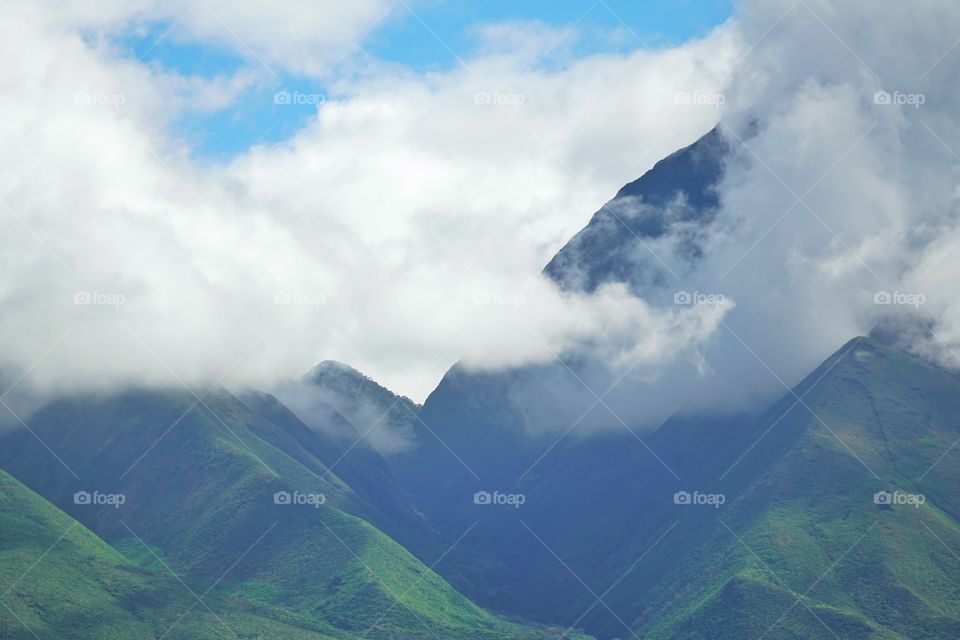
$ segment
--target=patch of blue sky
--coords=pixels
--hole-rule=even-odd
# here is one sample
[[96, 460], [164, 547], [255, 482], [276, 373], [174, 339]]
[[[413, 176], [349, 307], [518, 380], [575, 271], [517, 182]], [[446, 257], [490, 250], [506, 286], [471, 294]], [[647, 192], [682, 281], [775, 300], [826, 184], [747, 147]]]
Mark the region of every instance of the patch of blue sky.
[[[479, 34], [481, 24], [537, 22], [563, 35], [563, 41], [555, 43], [569, 56], [578, 57], [604, 52], [623, 52], [641, 48], [656, 49], [704, 36], [732, 15], [735, 0], [586, 0], [579, 2], [552, 0], [407, 0], [398, 4], [361, 45], [366, 54], [419, 71], [448, 69], [474, 54], [482, 43]], [[241, 93], [228, 107], [212, 112], [187, 111], [178, 119], [176, 134], [183, 137], [197, 157], [225, 161], [257, 144], [278, 142], [290, 138], [316, 115], [318, 97], [326, 94], [323, 86], [315, 79], [294, 76], [276, 68], [264, 71], [262, 80]], [[129, 57], [185, 75], [205, 78], [228, 77], [243, 69], [261, 64], [219, 43], [204, 43], [182, 40], [167, 23], [143, 26], [113, 41]]]

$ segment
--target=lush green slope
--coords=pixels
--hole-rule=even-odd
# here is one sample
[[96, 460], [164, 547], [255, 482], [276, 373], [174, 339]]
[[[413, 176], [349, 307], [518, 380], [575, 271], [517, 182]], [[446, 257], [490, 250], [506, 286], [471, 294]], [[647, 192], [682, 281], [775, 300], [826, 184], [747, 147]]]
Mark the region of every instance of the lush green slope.
[[[131, 535], [131, 529], [147, 542], [174, 568], [226, 595], [266, 607], [279, 608], [369, 638], [459, 637], [464, 638], [540, 637], [542, 633], [504, 622], [474, 605], [395, 542], [359, 515], [375, 520], [382, 516], [330, 470], [317, 455], [322, 447], [310, 443], [311, 434], [268, 421], [223, 391], [213, 394], [197, 407], [189, 394], [132, 392], [105, 398], [77, 398], [58, 402], [30, 416], [31, 429], [46, 442], [55, 444], [58, 456], [81, 478], [77, 480], [29, 434], [19, 432], [0, 440], [0, 465], [83, 522], [116, 547], [152, 566], [156, 562]], [[119, 507], [72, 504], [75, 491], [125, 495], [125, 503]], [[275, 493], [323, 496], [324, 504], [276, 504]]]
[[[960, 465], [954, 445], [960, 438], [960, 379], [872, 339], [858, 339], [845, 346], [759, 418], [673, 420], [641, 443], [625, 434], [562, 442], [518, 483], [517, 467], [530, 465], [540, 441], [512, 449], [498, 477], [495, 453], [500, 430], [464, 432], [464, 456], [484, 480], [432, 461], [421, 461], [417, 487], [430, 486], [425, 512], [452, 548], [436, 569], [481, 602], [522, 616], [586, 629], [602, 638], [631, 637], [699, 639], [788, 638], [938, 639], [960, 637]], [[92, 571], [74, 558], [62, 584], [98, 581], [107, 596], [85, 585], [94, 602], [78, 611], [103, 610], [109, 625], [155, 627], [194, 602], [185, 589], [170, 589], [157, 556], [186, 575], [198, 594], [213, 584], [214, 610], [248, 625], [288, 625], [270, 633], [279, 638], [314, 633], [343, 638], [516, 638], [549, 636], [551, 632], [511, 625], [475, 606], [370, 522], [406, 528], [403, 500], [379, 457], [372, 477], [358, 458], [348, 473], [370, 483], [359, 493], [328, 467], [337, 450], [267, 396], [248, 401], [256, 411], [223, 392], [204, 400], [209, 407], [185, 413], [193, 399], [179, 394], [133, 393], [117, 397], [63, 401], [31, 416], [31, 425], [81, 478], [79, 482], [25, 432], [0, 441], [0, 462], [123, 551], [122, 557], [88, 533], [118, 569]], [[66, 598], [51, 574], [34, 573], [39, 582], [16, 603], [40, 630], [64, 631], [58, 600]], [[473, 504], [472, 490], [522, 491], [527, 501], [520, 509]], [[73, 491], [123, 492], [127, 500], [119, 509], [72, 504]], [[495, 381], [465, 415], [482, 427], [482, 416], [509, 416], [509, 408], [497, 408]], [[721, 507], [674, 504], [675, 491], [723, 494]], [[325, 495], [323, 506], [274, 504], [274, 491]], [[874, 504], [874, 493], [883, 490], [923, 496], [923, 504]], [[18, 545], [30, 537], [16, 516], [1, 528]], [[197, 628], [217, 638], [216, 618], [195, 607]], [[442, 412], [422, 416], [430, 421], [461, 406], [455, 396], [446, 395]], [[38, 550], [10, 563], [28, 567]], [[130, 534], [131, 528], [150, 544], [156, 556]], [[421, 453], [451, 456], [448, 450], [424, 448]], [[377, 496], [375, 477], [390, 480]]]
[[229, 599], [212, 592], [199, 603], [191, 590], [199, 596], [204, 593], [197, 584], [182, 583], [161, 566], [162, 574], [139, 569], [86, 528], [4, 472], [0, 473], [0, 629], [5, 624], [9, 638], [124, 640], [132, 638], [209, 639], [230, 637], [311, 640], [337, 639], [348, 640], [348, 636], [310, 620]]
[[[844, 638], [951, 638], [960, 636], [960, 526], [956, 519], [960, 502], [954, 490], [960, 465], [955, 455], [947, 453], [960, 435], [960, 385], [956, 378], [876, 342], [863, 339], [833, 358], [798, 389], [798, 396], [809, 392], [719, 486], [731, 495], [731, 502], [706, 525], [701, 537], [661, 580], [646, 590], [648, 610], [638, 626], [653, 637], [719, 638], [742, 633], [739, 637], [824, 637], [827, 629]], [[883, 490], [924, 496], [925, 504], [874, 504], [874, 493]], [[781, 404], [763, 424], [774, 424], [784, 410]]]
[[[391, 474], [389, 466], [382, 456], [356, 435], [352, 426], [332, 406], [324, 405], [325, 419], [338, 424], [324, 426], [326, 430], [311, 429], [286, 406], [268, 393], [248, 392], [241, 396], [242, 403], [260, 417], [281, 428], [283, 433], [296, 441], [296, 448], [271, 439], [299, 461], [321, 476], [333, 474], [349, 487], [352, 499], [345, 509], [369, 520], [386, 533], [406, 546], [429, 544], [432, 538], [422, 518], [416, 513], [403, 490]], [[338, 433], [348, 433], [347, 437], [337, 437]]]

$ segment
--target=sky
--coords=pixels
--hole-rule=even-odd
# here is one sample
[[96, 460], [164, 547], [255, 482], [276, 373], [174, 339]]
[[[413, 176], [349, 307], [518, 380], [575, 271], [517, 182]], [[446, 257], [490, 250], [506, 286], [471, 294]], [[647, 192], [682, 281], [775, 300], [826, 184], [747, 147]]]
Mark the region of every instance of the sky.
[[[246, 88], [232, 103], [212, 113], [187, 113], [177, 119], [177, 133], [186, 139], [193, 154], [221, 161], [262, 142], [273, 143], [291, 138], [315, 114], [318, 101], [325, 99], [330, 89], [326, 81], [337, 74], [339, 65], [347, 66], [362, 54], [421, 73], [447, 71], [476, 54], [483, 41], [484, 24], [529, 23], [552, 29], [558, 38], [550, 47], [568, 49], [567, 54], [576, 58], [591, 54], [662, 48], [703, 36], [730, 17], [734, 6], [732, 0], [641, 1], [595, 0], [588, 2], [506, 1], [428, 0], [389, 3], [383, 12], [319, 74], [303, 74], [250, 57], [243, 45], [228, 47], [221, 43], [197, 42], [173, 19], [156, 20], [110, 35], [113, 44], [127, 57], [187, 76], [210, 78], [233, 74], [251, 65], [266, 76], [262, 82]], [[277, 104], [273, 96], [280, 91], [318, 96], [317, 100]], [[188, 12], [201, 12], [207, 9], [200, 5], [188, 7]], [[543, 63], [552, 63], [547, 54]]]
[[[0, 209], [5, 231], [0, 240], [0, 377], [19, 394], [53, 394], [143, 385], [206, 390], [215, 386], [269, 388], [330, 358], [352, 365], [393, 390], [422, 402], [453, 363], [487, 371], [539, 366], [578, 359], [595, 363], [588, 387], [620, 379], [617, 413], [634, 425], [651, 429], [675, 410], [753, 407], [781, 394], [845, 342], [880, 324], [898, 326], [908, 349], [951, 367], [960, 364], [960, 301], [952, 276], [960, 266], [959, 107], [954, 81], [960, 60], [960, 7], [945, 0], [927, 0], [918, 9], [888, 0], [746, 0], [736, 5], [708, 2], [483, 3], [481, 14], [468, 2], [315, 1], [185, 0], [9, 0], [0, 14]], [[660, 290], [640, 293], [619, 282], [590, 293], [561, 289], [540, 274], [544, 265], [622, 186], [718, 125], [731, 148], [717, 215], [703, 228], [680, 227], [635, 252], [673, 267]], [[662, 304], [680, 290], [720, 294], [721, 305]], [[694, 233], [704, 252], [694, 264], [684, 259], [683, 241]], [[552, 418], [538, 428], [565, 428]]]

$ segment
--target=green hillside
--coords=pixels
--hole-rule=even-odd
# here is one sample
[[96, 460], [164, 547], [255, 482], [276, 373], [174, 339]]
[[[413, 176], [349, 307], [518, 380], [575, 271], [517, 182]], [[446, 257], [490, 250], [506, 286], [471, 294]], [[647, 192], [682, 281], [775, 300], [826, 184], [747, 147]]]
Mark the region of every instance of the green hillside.
[[[229, 394], [219, 391], [188, 412], [195, 399], [187, 394], [132, 392], [109, 398], [79, 398], [58, 402], [31, 416], [32, 429], [45, 441], [56, 443], [58, 455], [81, 479], [77, 480], [29, 434], [19, 432], [0, 440], [0, 464], [143, 566], [155, 570], [162, 560], [206, 588], [214, 586], [217, 594], [271, 610], [280, 609], [316, 625], [327, 625], [368, 638], [535, 638], [552, 634], [506, 622], [477, 607], [367, 520], [381, 517], [317, 457], [318, 448], [308, 444], [309, 434], [292, 432], [255, 414]], [[75, 491], [123, 494], [125, 501], [121, 507], [72, 504]], [[316, 504], [295, 504], [297, 496], [322, 496]], [[153, 548], [156, 555], [146, 552], [131, 530]], [[275, 502], [277, 492], [294, 497], [286, 504]]]
[[[652, 638], [805, 638], [924, 639], [960, 637], [960, 526], [956, 519], [960, 502], [955, 490], [960, 465], [955, 454], [947, 453], [960, 435], [960, 384], [955, 377], [877, 342], [864, 340], [852, 343], [807, 379], [795, 392], [804, 401], [792, 407], [797, 397], [789, 394], [749, 436], [758, 435], [773, 425], [761, 441], [717, 487], [730, 498], [693, 536], [682, 535], [664, 547], [665, 556], [655, 560], [672, 565], [662, 579], [648, 584], [643, 593], [646, 611], [638, 617], [637, 629]], [[924, 497], [911, 504], [875, 504], [874, 495], [878, 490]]]
[[[31, 426], [82, 479], [78, 481], [28, 433], [0, 438], [0, 465], [89, 527], [74, 529], [2, 600], [42, 637], [143, 637], [177, 618], [196, 601], [164, 568], [170, 565], [198, 594], [210, 589], [209, 606], [231, 626], [270, 629], [263, 637], [406, 638], [542, 638], [563, 636], [563, 629], [516, 625], [483, 610], [449, 585], [443, 575], [465, 588], [472, 598], [523, 617], [585, 629], [599, 637], [701, 640], [838, 638], [928, 640], [960, 637], [960, 452], [960, 378], [866, 337], [848, 343], [761, 417], [673, 419], [646, 440], [678, 476], [674, 477], [635, 441], [613, 436], [564, 443], [516, 488], [527, 496], [523, 509], [478, 507], [461, 488], [430, 508], [428, 525], [411, 527], [404, 498], [377, 456], [369, 477], [360, 458], [346, 469], [353, 483], [337, 474], [337, 448], [262, 396], [255, 411], [225, 392], [213, 394], [198, 411], [186, 394], [143, 392], [60, 401], [30, 416]], [[6, 477], [5, 494], [25, 493], [41, 505], [3, 510], [4, 567], [12, 584], [72, 523], [69, 517]], [[417, 536], [436, 525], [445, 539], [431, 569], [382, 530], [393, 526]], [[230, 637], [216, 617], [198, 605], [189, 612], [183, 637]], [[121, 507], [73, 504], [73, 493], [82, 490], [124, 494]], [[676, 491], [723, 494], [720, 507], [674, 504]], [[276, 493], [324, 496], [323, 504], [276, 504]], [[875, 502], [877, 492], [890, 492], [892, 499]], [[88, 625], [74, 635], [69, 625]]]
[[5, 625], [8, 638], [119, 640], [163, 637], [175, 640], [229, 638], [281, 638], [293, 640], [348, 640], [350, 636], [304, 618], [225, 598], [220, 593], [211, 593], [197, 603], [203, 592], [197, 584], [182, 583], [168, 571], [153, 573], [137, 567], [87, 529], [4, 472], [0, 473], [0, 630]]

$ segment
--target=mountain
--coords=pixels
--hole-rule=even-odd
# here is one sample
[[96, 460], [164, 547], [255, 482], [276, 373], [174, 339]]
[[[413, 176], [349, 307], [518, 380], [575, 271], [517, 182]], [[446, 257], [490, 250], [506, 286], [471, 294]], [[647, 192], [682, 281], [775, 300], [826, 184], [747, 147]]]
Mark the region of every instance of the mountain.
[[243, 403], [260, 416], [285, 428], [289, 432], [303, 435], [312, 432], [303, 442], [307, 443], [327, 466], [335, 466], [337, 474], [357, 496], [376, 509], [384, 517], [374, 521], [378, 527], [409, 549], [416, 549], [427, 557], [437, 557], [444, 551], [434, 544], [435, 538], [410, 502], [405, 489], [398, 483], [386, 458], [409, 447], [420, 407], [407, 398], [397, 395], [350, 366], [336, 361], [323, 361], [298, 380], [284, 382], [274, 389], [280, 398], [250, 390], [241, 396]]
[[[210, 393], [200, 401], [186, 392], [132, 390], [112, 395], [62, 398], [29, 416], [32, 433], [17, 431], [0, 439], [0, 465], [131, 558], [154, 563], [135, 534], [173, 569], [229, 598], [303, 617], [312, 625], [327, 625], [349, 638], [353, 633], [369, 638], [456, 636], [465, 638], [544, 637], [550, 633], [506, 622], [474, 605], [372, 523], [396, 524], [390, 516], [342, 481], [327, 441], [295, 419], [270, 397], [256, 396], [258, 413], [224, 390]], [[124, 496], [122, 505], [75, 504], [75, 493]], [[62, 465], [39, 441], [54, 443]], [[283, 416], [274, 423], [262, 414]]]
[[[944, 490], [960, 471], [954, 457], [943, 456], [960, 437], [955, 417], [960, 395], [956, 377], [869, 337], [850, 341], [773, 407], [755, 407], [740, 414], [678, 415], [646, 435], [632, 425], [591, 435], [567, 430], [580, 411], [547, 429], [533, 429], [519, 391], [540, 390], [548, 399], [556, 380], [582, 374], [577, 360], [492, 373], [453, 367], [422, 406], [414, 449], [389, 458], [395, 474], [432, 527], [451, 541], [474, 521], [478, 532], [452, 550], [441, 571], [453, 584], [479, 603], [519, 615], [577, 626], [599, 637], [704, 638], [821, 638], [835, 628], [840, 637], [887, 638], [956, 638], [959, 539], [955, 499]], [[641, 178], [623, 188], [547, 266], [544, 273], [569, 290], [591, 291], [606, 282], [627, 282], [634, 292], [652, 298], [663, 294], [661, 265], [642, 245], [669, 232], [684, 239], [680, 258], [693, 263], [701, 256], [698, 239], [718, 209], [716, 186], [732, 153], [717, 129], [662, 161]], [[884, 489], [927, 498], [917, 509], [873, 504], [873, 494]], [[675, 494], [720, 502], [719, 506], [673, 504]], [[505, 504], [491, 504], [484, 496], [497, 492]]]
[[[539, 404], [564, 404], [571, 422], [594, 403], [579, 384], [589, 363], [571, 361], [521, 367], [501, 372], [472, 372], [457, 364], [444, 377], [419, 412], [420, 420], [412, 424], [417, 448], [400, 453], [391, 460], [395, 472], [418, 499], [420, 509], [449, 508], [441, 493], [461, 493], [472, 478], [502, 486], [514, 483], [555, 439], [549, 435], [531, 438], [531, 415], [519, 397], [539, 397]], [[627, 282], [636, 294], [655, 297], [664, 295], [658, 288], [665, 278], [659, 263], [642, 245], [669, 232], [686, 239], [682, 255], [693, 261], [698, 255], [695, 228], [707, 225], [720, 207], [716, 187], [723, 176], [730, 148], [718, 126], [689, 146], [666, 157], [638, 179], [625, 186], [591, 218], [588, 224], [557, 253], [544, 269], [544, 274], [566, 289], [590, 292], [608, 282]], [[623, 464], [632, 466], [635, 447], [628, 442], [625, 453], [615, 444], [616, 453], [629, 455]], [[637, 464], [645, 464], [649, 454], [637, 451]], [[551, 423], [546, 431], [555, 432], [557, 427]], [[567, 393], [569, 384], [576, 393]]]
[[[424, 493], [425, 511], [451, 537], [466, 521], [479, 518], [478, 535], [451, 554], [450, 578], [482, 603], [581, 627], [603, 639], [632, 635], [654, 638], [822, 638], [828, 628], [845, 638], [956, 638], [960, 626], [960, 499], [951, 489], [960, 478], [960, 464], [952, 448], [960, 437], [960, 382], [957, 377], [873, 339], [860, 337], [848, 343], [762, 416], [721, 419], [691, 418], [671, 420], [641, 443], [628, 434], [607, 434], [558, 444], [520, 481], [494, 476], [495, 461], [482, 461], [476, 449], [463, 448], [464, 462], [481, 475], [451, 490]], [[525, 496], [521, 507], [471, 504], [472, 491], [496, 489]], [[720, 506], [673, 503], [677, 491], [702, 496], [720, 495]], [[876, 492], [888, 492], [923, 504], [874, 504]], [[423, 419], [433, 419], [427, 401]]]
[[[424, 403], [414, 427], [417, 447], [389, 458], [395, 474], [413, 497], [418, 510], [450, 540], [479, 518], [482, 535], [456, 546], [445, 574], [467, 593], [495, 607], [544, 619], [567, 620], [571, 610], [593, 602], [578, 580], [595, 574], [600, 580], [623, 561], [616, 549], [627, 553], [645, 542], [651, 533], [638, 528], [649, 508], [644, 496], [674, 480], [672, 471], [659, 462], [658, 434], [648, 443], [621, 429], [585, 439], [577, 432], [561, 435], [581, 414], [590, 415], [593, 398], [579, 385], [591, 363], [572, 358], [568, 360], [498, 372], [474, 372], [456, 364]], [[729, 147], [718, 127], [691, 145], [662, 160], [640, 178], [622, 188], [547, 265], [543, 273], [568, 290], [592, 291], [607, 282], [627, 282], [636, 294], [655, 297], [664, 277], [660, 265], [642, 245], [669, 232], [686, 238], [684, 258], [697, 259], [695, 223], [708, 224], [719, 207], [716, 186], [723, 175]], [[554, 590], [542, 589], [541, 575], [558, 567], [555, 555], [534, 537], [542, 531], [562, 532], [568, 542], [559, 551], [582, 558], [578, 577], [562, 570], [550, 575]], [[478, 510], [472, 502], [475, 491], [522, 492], [530, 498], [521, 510]], [[672, 433], [723, 433], [741, 418], [728, 415], [676, 426]], [[540, 405], [564, 405], [554, 424], [530, 426], [533, 421], [524, 399], [534, 397]], [[493, 549], [483, 540], [503, 543]], [[580, 395], [566, 393], [568, 384]]]
[[693, 263], [703, 254], [698, 240], [703, 228], [713, 220], [720, 206], [717, 185], [724, 176], [726, 164], [730, 156], [730, 146], [718, 126], [689, 146], [675, 152], [659, 162], [641, 177], [625, 186], [591, 218], [588, 224], [557, 253], [544, 269], [545, 275], [566, 288], [591, 292], [603, 283], [618, 282], [627, 283], [636, 294], [647, 294], [669, 280], [658, 260], [652, 256], [645, 244], [668, 234], [680, 237], [679, 258]]
[[404, 449], [404, 439], [411, 436], [419, 407], [408, 398], [396, 394], [350, 366], [336, 361], [324, 361], [311, 370], [304, 378], [304, 382], [313, 387], [314, 396], [318, 395], [341, 416], [368, 436], [379, 435], [382, 442], [381, 448], [390, 451]]
[[[492, 373], [453, 366], [421, 408], [346, 365], [329, 361], [273, 394], [214, 391], [200, 400], [188, 393], [147, 389], [60, 398], [28, 416], [29, 429], [0, 436], [0, 465], [19, 480], [1, 475], [1, 552], [11, 568], [10, 608], [46, 638], [147, 636], [196, 603], [188, 591], [209, 592], [211, 603], [181, 637], [218, 637], [217, 616], [261, 629], [275, 638], [579, 638], [635, 638], [696, 640], [854, 638], [868, 640], [960, 638], [960, 460], [960, 377], [908, 354], [885, 333], [851, 339], [776, 402], [737, 413], [677, 414], [651, 432], [625, 423], [612, 430], [577, 424], [581, 411], [558, 384], [593, 365], [586, 356]], [[642, 245], [667, 233], [682, 237], [680, 259], [694, 263], [701, 254], [700, 241], [719, 205], [716, 187], [731, 157], [725, 138], [716, 129], [622, 189], [547, 266], [544, 273], [569, 290], [591, 291], [608, 282], [625, 281], [637, 295], [663, 295], [661, 265]], [[549, 425], [532, 419], [525, 397], [556, 405]], [[89, 586], [78, 605], [62, 587], [75, 581]], [[191, 588], [177, 590], [168, 566]], [[104, 505], [95, 496], [123, 496]]]
[[654, 638], [752, 637], [771, 628], [767, 637], [822, 637], [827, 627], [843, 638], [946, 638], [960, 634], [960, 557], [960, 500], [951, 488], [960, 475], [960, 464], [950, 452], [960, 436], [960, 384], [956, 376], [871, 339], [859, 338], [844, 346], [740, 438], [731, 454], [721, 455], [722, 467], [733, 468], [711, 486], [727, 495], [727, 505], [714, 511], [694, 540], [671, 540], [656, 552], [669, 558], [671, 568], [657, 581], [643, 571], [645, 606], [636, 628]]
[[[320, 475], [334, 472], [349, 487], [354, 497], [367, 507], [356, 511], [357, 515], [368, 518], [386, 533], [406, 546], [425, 543], [429, 537], [424, 521], [413, 509], [404, 491], [393, 477], [386, 460], [355, 433], [353, 425], [330, 405], [324, 405], [323, 429], [309, 427], [292, 411], [271, 394], [248, 390], [239, 397], [243, 404], [260, 417], [282, 428], [284, 432], [294, 438], [301, 449], [312, 455], [297, 454], [300, 461], [312, 465]], [[314, 400], [314, 409], [323, 401]]]

